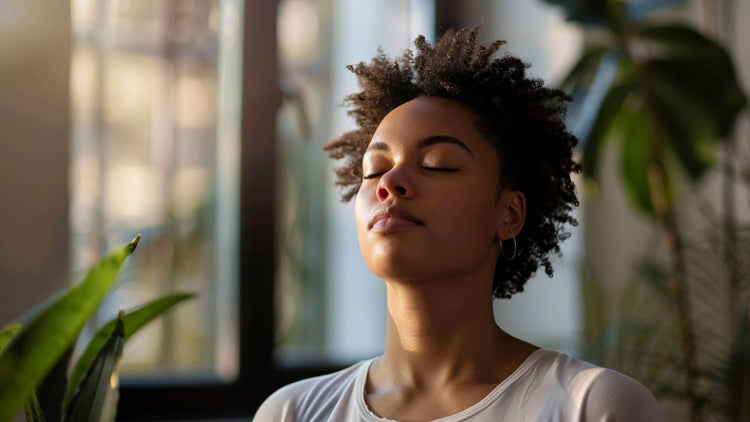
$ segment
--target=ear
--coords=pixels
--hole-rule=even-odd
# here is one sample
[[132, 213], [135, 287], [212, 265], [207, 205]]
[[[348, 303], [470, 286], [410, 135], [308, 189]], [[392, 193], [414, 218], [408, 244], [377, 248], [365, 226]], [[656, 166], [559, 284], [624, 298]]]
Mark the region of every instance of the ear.
[[503, 189], [499, 200], [500, 204], [496, 237], [501, 240], [506, 240], [518, 235], [521, 231], [525, 222], [526, 210], [526, 202], [525, 195], [520, 191], [515, 191], [508, 189]]

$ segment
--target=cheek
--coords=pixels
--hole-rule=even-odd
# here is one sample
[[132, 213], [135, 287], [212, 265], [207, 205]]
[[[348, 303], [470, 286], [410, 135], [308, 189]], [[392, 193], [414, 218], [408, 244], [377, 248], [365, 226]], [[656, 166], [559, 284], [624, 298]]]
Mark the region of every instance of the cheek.
[[371, 211], [375, 201], [371, 189], [362, 187], [355, 197], [354, 204], [355, 222], [359, 241], [361, 249], [365, 246], [363, 242], [366, 238], [368, 232], [367, 228]]
[[447, 237], [451, 237], [457, 240], [460, 239], [465, 243], [470, 242], [479, 246], [491, 241], [494, 235], [494, 229], [496, 225], [494, 209], [486, 204], [474, 203], [463, 198], [453, 200], [447, 200], [446, 205], [441, 211], [442, 216], [440, 220], [448, 223], [439, 229]]
[[372, 195], [368, 190], [368, 189], [363, 186], [354, 197], [354, 206], [355, 220], [358, 232], [363, 228], [366, 230], [367, 220], [369, 216], [369, 210], [372, 204], [373, 200], [371, 199]]
[[483, 255], [493, 247], [497, 224], [497, 216], [498, 212], [497, 205], [494, 200], [494, 193], [484, 189], [478, 189], [473, 192], [466, 189], [443, 193], [441, 204], [433, 207], [439, 215], [436, 221], [440, 223], [435, 229], [440, 242], [454, 254], [459, 255]]

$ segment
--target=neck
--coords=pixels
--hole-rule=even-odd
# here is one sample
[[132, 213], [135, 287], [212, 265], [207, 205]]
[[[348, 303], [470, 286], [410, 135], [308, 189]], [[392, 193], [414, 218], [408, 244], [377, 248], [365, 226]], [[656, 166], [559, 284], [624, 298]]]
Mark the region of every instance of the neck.
[[492, 372], [502, 351], [512, 338], [497, 327], [493, 316], [491, 292], [486, 283], [471, 282], [473, 280], [453, 279], [452, 280], [402, 283], [393, 281], [387, 282], [388, 320], [385, 352], [381, 363], [385, 372], [390, 374], [400, 383], [416, 386], [441, 385], [456, 379], [473, 379]]

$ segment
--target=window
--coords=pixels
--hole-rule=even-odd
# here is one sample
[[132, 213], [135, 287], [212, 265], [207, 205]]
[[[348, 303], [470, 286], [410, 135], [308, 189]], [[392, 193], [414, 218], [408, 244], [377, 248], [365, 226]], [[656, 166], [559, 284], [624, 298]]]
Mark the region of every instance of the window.
[[[236, 0], [75, 0], [70, 3], [74, 38], [71, 63], [71, 246], [74, 269], [86, 269], [104, 253], [139, 233], [144, 235], [138, 251], [124, 266], [118, 287], [107, 298], [97, 319], [100, 324], [117, 312], [174, 291], [198, 292], [198, 298], [177, 308], [144, 329], [126, 347], [121, 372], [123, 379], [123, 399], [126, 404], [132, 385], [230, 386], [240, 375], [238, 303], [240, 119], [243, 2]], [[169, 406], [159, 406], [162, 411], [169, 412]], [[148, 417], [160, 418], [159, 411]]]
[[154, 2], [146, 1], [78, 1], [73, 2], [73, 23], [75, 38], [72, 61], [73, 135], [71, 165], [73, 174], [71, 204], [74, 268], [86, 268], [102, 254], [140, 232], [144, 241], [124, 272], [123, 281], [102, 306], [101, 318], [110, 318], [117, 310], [135, 305], [176, 290], [198, 292], [198, 298], [166, 315], [137, 336], [129, 347], [122, 364], [123, 375], [144, 378], [163, 377], [172, 375], [232, 379], [237, 374], [236, 306], [232, 306], [237, 277], [225, 269], [235, 267], [236, 241], [230, 234], [236, 231], [237, 158], [231, 153], [238, 136], [232, 137], [232, 112], [216, 113], [237, 100], [219, 84], [226, 81], [226, 73], [218, 64], [232, 38], [238, 38], [239, 28], [229, 22], [237, 13], [229, 2], [207, 1]]

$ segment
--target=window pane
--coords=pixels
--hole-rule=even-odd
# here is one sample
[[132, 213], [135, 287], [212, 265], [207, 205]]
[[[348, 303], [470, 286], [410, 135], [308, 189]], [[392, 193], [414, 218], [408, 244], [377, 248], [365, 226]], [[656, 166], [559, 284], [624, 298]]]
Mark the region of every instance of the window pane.
[[71, 72], [73, 123], [71, 170], [71, 211], [73, 267], [83, 271], [109, 249], [124, 244], [139, 233], [143, 235], [140, 246], [121, 272], [120, 283], [104, 302], [96, 321], [101, 325], [122, 309], [127, 309], [176, 291], [196, 292], [199, 297], [184, 304], [147, 326], [127, 344], [121, 371], [124, 377], [162, 377], [166, 375], [231, 379], [238, 371], [236, 296], [239, 121], [241, 2], [237, 0], [178, 0], [155, 2], [148, 0], [74, 0], [72, 6], [75, 39]]

